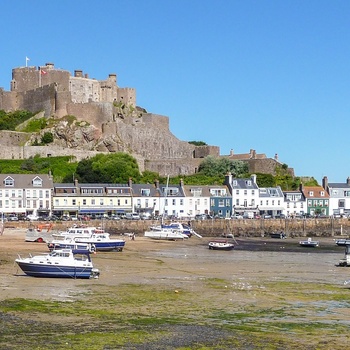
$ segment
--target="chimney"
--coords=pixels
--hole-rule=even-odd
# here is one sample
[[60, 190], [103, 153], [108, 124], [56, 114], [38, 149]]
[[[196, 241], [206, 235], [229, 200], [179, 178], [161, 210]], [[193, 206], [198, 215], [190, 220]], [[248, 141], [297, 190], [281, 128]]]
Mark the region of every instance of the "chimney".
[[322, 186], [327, 192], [328, 186], [328, 177], [326, 176], [324, 176], [322, 180]]
[[131, 187], [132, 187], [133, 182], [131, 176], [128, 181], [128, 186]]
[[180, 187], [183, 188], [184, 184], [184, 182], [182, 178], [180, 180]]
[[348, 177], [346, 183], [347, 181], [347, 185], [350, 185], [350, 177]]
[[225, 179], [224, 184], [230, 186], [232, 186], [232, 175], [229, 171], [225, 176]]
[[255, 185], [256, 183], [256, 178], [257, 178], [256, 174], [252, 174], [251, 177], [252, 180]]
[[155, 185], [156, 189], [159, 189], [159, 180], [155, 180]]

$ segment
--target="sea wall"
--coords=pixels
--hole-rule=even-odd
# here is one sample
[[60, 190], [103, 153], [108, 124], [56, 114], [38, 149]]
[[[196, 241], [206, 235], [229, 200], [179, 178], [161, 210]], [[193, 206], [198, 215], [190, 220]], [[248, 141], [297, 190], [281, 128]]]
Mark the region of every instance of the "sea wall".
[[[350, 220], [346, 219], [272, 219], [266, 220], [262, 219], [254, 220], [247, 220], [214, 220], [192, 221], [191, 224], [195, 231], [205, 237], [218, 237], [226, 233], [230, 233], [236, 237], [263, 237], [267, 236], [271, 233], [283, 231], [288, 237], [317, 237], [350, 236]], [[159, 221], [144, 220], [136, 221], [123, 220], [115, 221], [105, 220], [102, 224], [106, 230], [112, 234], [122, 234], [128, 232], [133, 232], [140, 236], [153, 225], [158, 225]], [[31, 224], [27, 222], [5, 222], [5, 234], [7, 229], [26, 228]], [[58, 222], [54, 224], [54, 230], [63, 230], [76, 223], [71, 221], [69, 222]], [[101, 225], [101, 221], [92, 221], [91, 224], [95, 226]]]

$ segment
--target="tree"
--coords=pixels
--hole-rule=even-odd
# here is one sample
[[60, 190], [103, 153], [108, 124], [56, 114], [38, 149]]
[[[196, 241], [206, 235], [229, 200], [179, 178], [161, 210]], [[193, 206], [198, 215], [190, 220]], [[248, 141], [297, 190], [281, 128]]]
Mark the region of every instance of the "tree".
[[214, 177], [217, 176], [224, 176], [229, 172], [233, 174], [238, 177], [248, 172], [248, 166], [245, 162], [237, 160], [231, 160], [227, 158], [219, 158], [211, 156], [207, 156], [200, 165], [198, 171], [201, 174]]
[[50, 132], [45, 132], [43, 136], [41, 138], [41, 143], [44, 144], [48, 144], [53, 142], [53, 134]]
[[190, 141], [187, 143], [192, 144], [196, 146], [203, 146], [208, 145], [203, 141]]
[[78, 163], [76, 176], [80, 182], [85, 183], [127, 183], [130, 177], [135, 182], [139, 182], [141, 178], [137, 162], [133, 157], [128, 154], [119, 152], [121, 153], [105, 154], [99, 154], [92, 158], [83, 160]]

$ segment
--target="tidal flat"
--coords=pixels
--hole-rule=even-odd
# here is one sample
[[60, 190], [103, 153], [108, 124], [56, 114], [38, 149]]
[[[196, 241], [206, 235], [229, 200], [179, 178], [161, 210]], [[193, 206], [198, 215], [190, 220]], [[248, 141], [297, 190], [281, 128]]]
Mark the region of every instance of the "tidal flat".
[[237, 242], [234, 251], [213, 251], [208, 249], [208, 239], [200, 239], [193, 237], [189, 240], [170, 242], [149, 240], [138, 236], [135, 241], [127, 240], [123, 252], [112, 252], [98, 253], [92, 257], [95, 266], [101, 270], [100, 278], [87, 280], [34, 278], [25, 276], [14, 262], [18, 254], [24, 255], [46, 252], [46, 244], [24, 242], [24, 231], [9, 231], [0, 237], [1, 250], [0, 255], [0, 349], [224, 349], [343, 349], [349, 343], [350, 307], [350, 289], [344, 282], [350, 279], [350, 269], [335, 266], [344, 255], [344, 249], [336, 246], [333, 239], [329, 238], [320, 241], [320, 249], [299, 249], [297, 240], [290, 239], [282, 240], [248, 238]]

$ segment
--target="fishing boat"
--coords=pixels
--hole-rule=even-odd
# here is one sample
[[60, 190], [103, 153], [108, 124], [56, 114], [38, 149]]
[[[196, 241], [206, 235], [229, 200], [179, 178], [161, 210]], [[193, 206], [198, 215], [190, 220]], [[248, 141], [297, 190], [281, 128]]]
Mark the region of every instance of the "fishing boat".
[[105, 232], [101, 233], [98, 233], [98, 231], [94, 231], [96, 232], [92, 234], [88, 237], [77, 237], [73, 240], [77, 243], [82, 243], [89, 244], [95, 247], [96, 251], [122, 251], [125, 245], [125, 240], [123, 239], [114, 239], [110, 238], [110, 234]]
[[18, 257], [15, 261], [25, 274], [29, 276], [38, 277], [70, 278], [78, 279], [98, 278], [99, 274], [99, 270], [94, 268], [88, 251], [82, 250], [60, 249], [62, 250], [54, 250], [47, 254], [34, 256], [30, 256], [26, 258]]
[[75, 238], [80, 237], [85, 237], [83, 238], [89, 237], [93, 234], [97, 232], [99, 233], [103, 233], [105, 231], [104, 230], [98, 227], [82, 225], [75, 225], [65, 230], [67, 231], [61, 231], [57, 233], [52, 234], [53, 239], [61, 239], [65, 237]]
[[350, 245], [350, 239], [348, 238], [344, 239], [346, 238], [342, 239], [338, 239], [335, 241], [336, 245], [341, 246], [345, 246]]
[[216, 250], [230, 250], [234, 249], [234, 244], [230, 242], [227, 240], [213, 240], [208, 243], [208, 245], [209, 249]]
[[310, 237], [306, 240], [300, 241], [299, 244], [300, 246], [307, 247], [318, 247], [319, 245], [319, 241], [313, 241], [311, 237]]
[[62, 239], [58, 240], [52, 240], [47, 243], [47, 245], [50, 251], [54, 250], [63, 249], [81, 250], [85, 250], [91, 253], [93, 253], [96, 251], [96, 247], [92, 244], [88, 243], [84, 243], [76, 242], [74, 238], [69, 237], [65, 237]]

